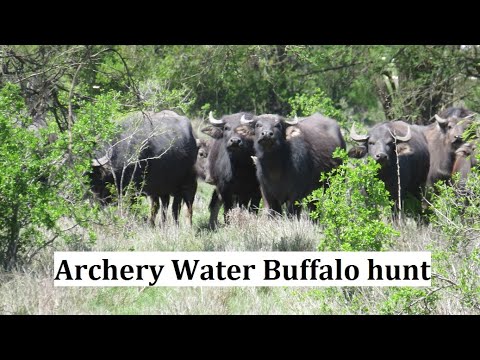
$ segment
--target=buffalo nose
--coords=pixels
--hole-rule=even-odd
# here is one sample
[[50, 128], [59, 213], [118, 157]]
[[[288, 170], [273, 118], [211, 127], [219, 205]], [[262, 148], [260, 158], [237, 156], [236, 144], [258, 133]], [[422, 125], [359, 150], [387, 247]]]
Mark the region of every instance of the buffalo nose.
[[455, 139], [451, 142], [455, 143], [458, 143], [462, 141], [462, 136], [460, 135], [455, 135], [454, 138]]
[[383, 153], [377, 153], [379, 154], [375, 154], [374, 158], [376, 158], [374, 159], [378, 161], [381, 160], [385, 160], [387, 158], [387, 154]]
[[263, 131], [262, 134], [263, 137], [273, 137], [273, 131], [267, 130], [269, 131]]
[[242, 141], [240, 138], [236, 137], [232, 138], [229, 141], [231, 145], [235, 145], [237, 146], [241, 145]]

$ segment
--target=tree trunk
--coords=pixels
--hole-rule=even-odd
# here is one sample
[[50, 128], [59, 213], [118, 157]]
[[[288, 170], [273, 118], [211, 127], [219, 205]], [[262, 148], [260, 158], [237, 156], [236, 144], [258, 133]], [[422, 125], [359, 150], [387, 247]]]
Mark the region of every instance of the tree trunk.
[[5, 259], [4, 268], [6, 271], [10, 271], [16, 266], [18, 248], [20, 229], [20, 225], [18, 221], [18, 204], [14, 210], [12, 219], [10, 223], [10, 227], [8, 237], [9, 240]]

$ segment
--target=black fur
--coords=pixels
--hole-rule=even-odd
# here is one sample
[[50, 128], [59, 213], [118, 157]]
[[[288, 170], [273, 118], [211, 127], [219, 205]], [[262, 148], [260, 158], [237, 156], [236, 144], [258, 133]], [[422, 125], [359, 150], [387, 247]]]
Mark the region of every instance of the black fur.
[[[386, 188], [390, 194], [392, 200], [397, 201], [398, 195], [397, 155], [395, 151], [395, 144], [392, 134], [399, 136], [404, 136], [407, 132], [408, 124], [402, 121], [396, 121], [379, 124], [370, 129], [368, 133], [368, 139], [359, 146], [350, 150], [349, 155], [353, 157], [361, 157], [368, 155], [372, 157], [381, 164], [381, 168], [379, 172], [379, 177], [385, 184]], [[426, 139], [422, 132], [410, 125], [411, 135], [411, 139], [406, 142], [397, 142], [397, 149], [399, 156], [401, 198], [404, 199], [407, 193], [414, 195], [417, 199], [421, 200], [421, 190], [426, 185], [429, 168], [430, 156]]]
[[[192, 206], [197, 186], [196, 173], [194, 167], [197, 156], [197, 147], [189, 119], [170, 111], [163, 111], [158, 113], [135, 114], [122, 121], [122, 131], [113, 142], [97, 153], [97, 158], [109, 154], [109, 162], [104, 166], [94, 166], [92, 177], [93, 191], [103, 200], [108, 202], [109, 199], [105, 197], [107, 184], [114, 184], [118, 191], [124, 191], [129, 184], [133, 183], [136, 189], [141, 191], [150, 198], [152, 207], [149, 221], [153, 226], [159, 207], [159, 199], [163, 200], [162, 219], [165, 220], [170, 195], [174, 196], [173, 209], [174, 220], [178, 221], [178, 216], [182, 199], [187, 203], [190, 224], [192, 215]], [[122, 182], [122, 172], [125, 167], [124, 173]]]
[[299, 214], [299, 207], [294, 203], [303, 198], [320, 186], [319, 180], [322, 172], [326, 172], [339, 165], [339, 160], [332, 157], [333, 151], [338, 147], [345, 149], [345, 143], [339, 127], [336, 121], [317, 113], [300, 121], [297, 125], [292, 126], [279, 116], [267, 114], [255, 117], [251, 125], [255, 127], [255, 142], [254, 146], [257, 159], [257, 175], [265, 205], [273, 214], [282, 212], [282, 205], [286, 202], [288, 214]]
[[222, 117], [226, 125], [220, 126], [210, 126], [201, 130], [213, 138], [208, 158], [208, 175], [210, 179], [209, 183], [214, 184], [216, 188], [212, 195], [210, 206], [210, 227], [216, 227], [218, 220], [218, 212], [223, 202], [225, 219], [226, 223], [228, 211], [236, 204], [245, 207], [249, 206], [251, 211], [257, 212], [261, 197], [258, 182], [255, 175], [255, 167], [252, 158], [254, 154], [253, 145], [253, 131], [250, 126], [241, 124], [240, 120], [243, 115], [251, 118], [253, 115], [246, 113], [238, 113]]

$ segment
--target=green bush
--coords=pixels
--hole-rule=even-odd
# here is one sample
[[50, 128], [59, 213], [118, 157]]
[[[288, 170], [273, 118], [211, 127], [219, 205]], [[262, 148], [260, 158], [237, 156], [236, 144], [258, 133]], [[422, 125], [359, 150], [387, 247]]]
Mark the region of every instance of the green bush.
[[386, 290], [387, 299], [381, 303], [379, 311], [383, 314], [420, 314], [443, 313], [446, 309], [438, 309], [439, 304], [451, 302], [455, 299], [457, 310], [465, 314], [478, 314], [480, 310], [480, 252], [479, 248], [480, 232], [480, 174], [477, 168], [471, 172], [464, 188], [460, 189], [445, 182], [438, 182], [435, 186], [435, 191], [430, 193], [430, 221], [431, 231], [438, 239], [427, 245], [427, 249], [432, 252], [432, 286], [426, 289], [404, 288], [393, 288]]
[[157, 112], [168, 109], [184, 114], [188, 113], [192, 105], [195, 101], [195, 97], [191, 95], [191, 94], [185, 86], [183, 89], [169, 89], [168, 84], [155, 80], [147, 80], [139, 83], [139, 90], [143, 103], [144, 109]]
[[446, 246], [434, 248], [432, 255], [436, 257], [432, 271], [438, 275], [431, 282], [444, 287], [458, 299], [466, 311], [480, 311], [480, 253], [479, 249], [480, 231], [480, 169], [473, 169], [465, 183], [465, 187], [460, 190], [445, 183], [436, 183], [436, 191], [432, 196], [431, 206], [432, 212], [430, 219], [433, 229], [447, 239]]
[[312, 94], [304, 93], [296, 95], [288, 100], [288, 102], [292, 108], [291, 116], [309, 116], [317, 112], [319, 112], [326, 116], [337, 120], [341, 126], [345, 125], [346, 118], [342, 111], [336, 108], [333, 101], [327, 96], [323, 90], [316, 88]]
[[334, 153], [334, 157], [340, 157], [344, 163], [327, 174], [322, 174], [321, 181], [329, 185], [326, 189], [321, 187], [313, 192], [303, 203], [315, 209], [309, 215], [324, 227], [324, 238], [320, 244], [319, 249], [323, 251], [379, 251], [385, 249], [391, 236], [399, 234], [383, 220], [390, 214], [392, 204], [383, 182], [376, 177], [380, 166], [373, 159], [350, 159], [344, 150], [337, 149]]
[[380, 314], [388, 315], [399, 314], [416, 315], [420, 314], [424, 315], [431, 314], [439, 297], [438, 293], [427, 289], [423, 289], [408, 287], [401, 287], [397, 288], [391, 288], [387, 291], [388, 297], [380, 306], [379, 310]]
[[459, 189], [444, 182], [438, 182], [435, 186], [435, 193], [431, 194], [431, 201], [432, 213], [430, 217], [433, 226], [451, 239], [451, 244], [454, 245], [461, 243], [469, 243], [480, 236], [480, 171], [473, 168], [463, 188]]
[[[6, 270], [12, 270], [20, 260], [29, 261], [37, 249], [52, 243], [56, 239], [68, 235], [68, 230], [63, 229], [59, 220], [64, 217], [74, 221], [75, 226], [88, 227], [96, 213], [97, 208], [82, 200], [89, 188], [88, 179], [85, 175], [91, 170], [92, 151], [99, 142], [107, 140], [113, 133], [115, 128], [112, 119], [118, 107], [114, 94], [101, 95], [93, 102], [80, 103], [75, 122], [69, 132], [59, 132], [53, 123], [48, 127], [36, 131], [31, 127], [32, 121], [28, 115], [18, 87], [7, 83], [0, 91], [0, 265]], [[48, 230], [52, 238], [46, 239], [44, 230]]]

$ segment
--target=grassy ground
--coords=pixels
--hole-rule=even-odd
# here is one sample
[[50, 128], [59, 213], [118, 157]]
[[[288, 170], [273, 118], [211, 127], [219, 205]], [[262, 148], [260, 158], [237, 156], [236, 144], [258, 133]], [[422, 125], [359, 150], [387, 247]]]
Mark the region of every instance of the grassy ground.
[[[87, 245], [80, 238], [42, 251], [28, 267], [7, 275], [0, 275], [0, 314], [388, 314], [403, 313], [462, 314], [479, 313], [477, 308], [466, 306], [462, 293], [447, 287], [436, 291], [437, 298], [427, 295], [437, 287], [427, 289], [381, 288], [223, 287], [203, 288], [199, 287], [185, 288], [161, 287], [142, 288], [130, 287], [104, 288], [65, 288], [53, 286], [53, 250], [135, 251], [315, 251], [322, 235], [320, 228], [304, 217], [300, 220], [270, 219], [263, 215], [256, 216], [237, 209], [232, 212], [229, 226], [223, 225], [216, 231], [208, 231], [208, 201], [213, 188], [201, 182], [194, 207], [194, 227], [188, 228], [182, 211], [180, 227], [175, 226], [169, 213], [168, 225], [151, 229], [142, 220], [142, 215], [127, 215], [114, 221], [115, 213], [114, 209], [105, 212], [104, 225], [96, 226], [97, 240], [95, 244]], [[397, 226], [402, 235], [395, 240], [392, 250], [411, 251], [430, 250], [433, 245], [441, 248], [448, 240], [433, 232], [429, 227], [418, 225], [410, 219]], [[460, 259], [450, 259], [453, 269], [460, 264]]]

